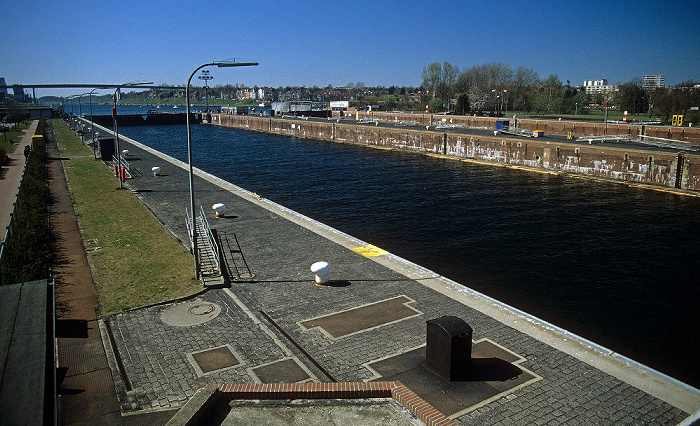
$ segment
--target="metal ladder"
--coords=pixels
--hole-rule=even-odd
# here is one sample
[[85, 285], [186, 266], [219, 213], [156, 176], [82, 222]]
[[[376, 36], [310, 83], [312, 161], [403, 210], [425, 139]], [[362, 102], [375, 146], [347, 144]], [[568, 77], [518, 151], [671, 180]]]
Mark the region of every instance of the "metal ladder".
[[[197, 236], [197, 250], [200, 269], [201, 279], [204, 285], [218, 285], [224, 283], [221, 267], [219, 247], [208, 223], [202, 207], [200, 207], [200, 214], [195, 217], [195, 228]], [[192, 243], [192, 232], [191, 217], [186, 209], [186, 214], [188, 229], [188, 234], [190, 238], [190, 243]]]

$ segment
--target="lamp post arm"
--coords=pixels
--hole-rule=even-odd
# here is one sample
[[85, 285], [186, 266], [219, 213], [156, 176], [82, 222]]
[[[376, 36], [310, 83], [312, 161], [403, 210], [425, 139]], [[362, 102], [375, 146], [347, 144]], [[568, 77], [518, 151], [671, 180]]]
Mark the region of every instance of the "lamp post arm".
[[193, 173], [192, 151], [190, 113], [190, 86], [193, 76], [201, 69], [207, 66], [214, 65], [214, 63], [207, 63], [198, 67], [192, 72], [187, 81], [186, 88], [186, 117], [187, 139], [188, 154], [189, 174], [190, 210], [191, 236], [191, 249], [193, 253], [195, 266], [195, 279], [199, 279], [200, 272], [199, 261], [199, 257], [197, 247], [197, 234], [195, 218], [194, 178]]
[[200, 273], [199, 256], [197, 248], [197, 235], [195, 217], [194, 179], [192, 157], [192, 142], [190, 116], [190, 90], [191, 80], [198, 71], [205, 67], [211, 66], [224, 67], [251, 66], [257, 66], [258, 62], [218, 62], [214, 61], [200, 65], [191, 73], [187, 81], [186, 88], [186, 118], [187, 136], [189, 175], [190, 205], [191, 223], [191, 240], [192, 244], [191, 248], [193, 253], [195, 266], [195, 278], [200, 279]]
[[[122, 165], [119, 158], [119, 140], [117, 122], [117, 94], [119, 93], [120, 89], [123, 85], [119, 85], [115, 90], [113, 97], [113, 107], [112, 111], [114, 132], [115, 142], [115, 151], [116, 157], [118, 161], [118, 166]], [[119, 189], [123, 189], [123, 184], [119, 175], [119, 172], [117, 168], [116, 174], [119, 181]]]

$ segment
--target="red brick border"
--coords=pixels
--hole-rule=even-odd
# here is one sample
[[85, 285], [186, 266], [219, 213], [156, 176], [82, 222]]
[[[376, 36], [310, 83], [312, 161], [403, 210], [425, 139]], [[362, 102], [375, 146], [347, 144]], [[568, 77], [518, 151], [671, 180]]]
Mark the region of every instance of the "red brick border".
[[204, 384], [199, 387], [215, 388], [219, 390], [224, 398], [232, 399], [346, 399], [369, 398], [392, 398], [427, 425], [432, 426], [455, 425], [455, 423], [433, 407], [408, 388], [398, 381], [387, 381], [385, 382], [344, 382], [322, 383], [306, 383], [246, 384]]

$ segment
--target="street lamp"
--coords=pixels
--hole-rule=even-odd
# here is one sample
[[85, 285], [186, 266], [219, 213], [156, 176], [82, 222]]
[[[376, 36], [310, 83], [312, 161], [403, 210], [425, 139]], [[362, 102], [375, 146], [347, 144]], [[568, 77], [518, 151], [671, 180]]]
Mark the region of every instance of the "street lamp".
[[[81, 100], [82, 96], [93, 93], [91, 92], [87, 92], [82, 94], [78, 95], [79, 103], [79, 122], [81, 137], [81, 141], [84, 145], [84, 134], [83, 130], [82, 130], [84, 126], [82, 121]], [[92, 89], [94, 90], [92, 91], [96, 90], [98, 89]], [[92, 116], [91, 119], [92, 121]]]
[[[74, 99], [79, 95], [72, 95], [70, 96], [65, 99], [70, 100], [71, 111], [70, 114], [70, 122], [71, 122], [74, 127], [76, 125], [76, 119], [74, 115]], [[72, 128], [75, 132], [75, 127]]]
[[[116, 87], [113, 97], [113, 108], [112, 113], [113, 119], [114, 133], [117, 164], [119, 168], [121, 165], [121, 157], [119, 145], [118, 129], [117, 124], [117, 95], [120, 91], [121, 87], [127, 86], [135, 86], [148, 84], [152, 84], [152, 82], [132, 82], [128, 83], [124, 83]], [[118, 171], [117, 173], [117, 177], [119, 181], [119, 189], [123, 189], [123, 183], [120, 176]]]
[[84, 133], [82, 130], [83, 125], [82, 122], [81, 101], [82, 96], [86, 93], [78, 95], [79, 105], [78, 124], [81, 139], [81, 143], [85, 144], [84, 143]]
[[252, 66], [257, 66], [258, 62], [216, 61], [201, 65], [192, 72], [187, 81], [186, 88], [186, 120], [187, 136], [188, 152], [189, 174], [190, 210], [191, 229], [192, 251], [194, 256], [195, 270], [195, 278], [199, 279], [200, 272], [199, 259], [197, 248], [197, 236], [195, 220], [195, 203], [193, 177], [192, 152], [191, 139], [190, 110], [190, 85], [192, 77], [201, 69], [208, 66], [227, 67]]
[[96, 155], [96, 145], [95, 136], [94, 123], [92, 110], [92, 106], [91, 97], [93, 93], [94, 92], [99, 89], [95, 88], [88, 92], [89, 97], [90, 109], [90, 124], [92, 136], [93, 150], [93, 157], [97, 156]]
[[205, 86], [205, 100], [206, 110], [208, 113], [208, 98], [207, 94], [208, 90], [208, 80], [213, 79], [214, 77], [210, 75], [208, 70], [203, 70], [201, 75], [197, 78], [204, 80]]
[[496, 89], [492, 89], [492, 92], [494, 96], [494, 116], [498, 115], [497, 114], [497, 108], [498, 110], [497, 104], [498, 100], [498, 96], [496, 93]]

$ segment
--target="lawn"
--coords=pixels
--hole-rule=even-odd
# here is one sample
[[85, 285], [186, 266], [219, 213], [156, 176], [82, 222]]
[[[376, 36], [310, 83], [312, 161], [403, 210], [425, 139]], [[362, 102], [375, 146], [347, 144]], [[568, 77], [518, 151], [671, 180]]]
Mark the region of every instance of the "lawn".
[[15, 130], [16, 128], [15, 124], [8, 124], [5, 126], [10, 127], [11, 130], [0, 134], [0, 146], [4, 148], [7, 154], [13, 153], [16, 147], [13, 143], [18, 143], [23, 135], [24, 134], [24, 130], [28, 128], [31, 121], [21, 122], [16, 126], [20, 129], [19, 131]]
[[119, 190], [117, 182], [111, 171], [103, 162], [93, 159], [92, 150], [80, 141], [62, 120], [51, 120], [62, 157], [67, 159], [64, 164], [76, 210], [82, 227], [83, 239], [94, 269], [99, 303], [99, 313], [102, 315], [194, 293], [202, 288], [194, 277], [193, 260], [187, 250], [172, 237], [146, 208], [126, 189]]

